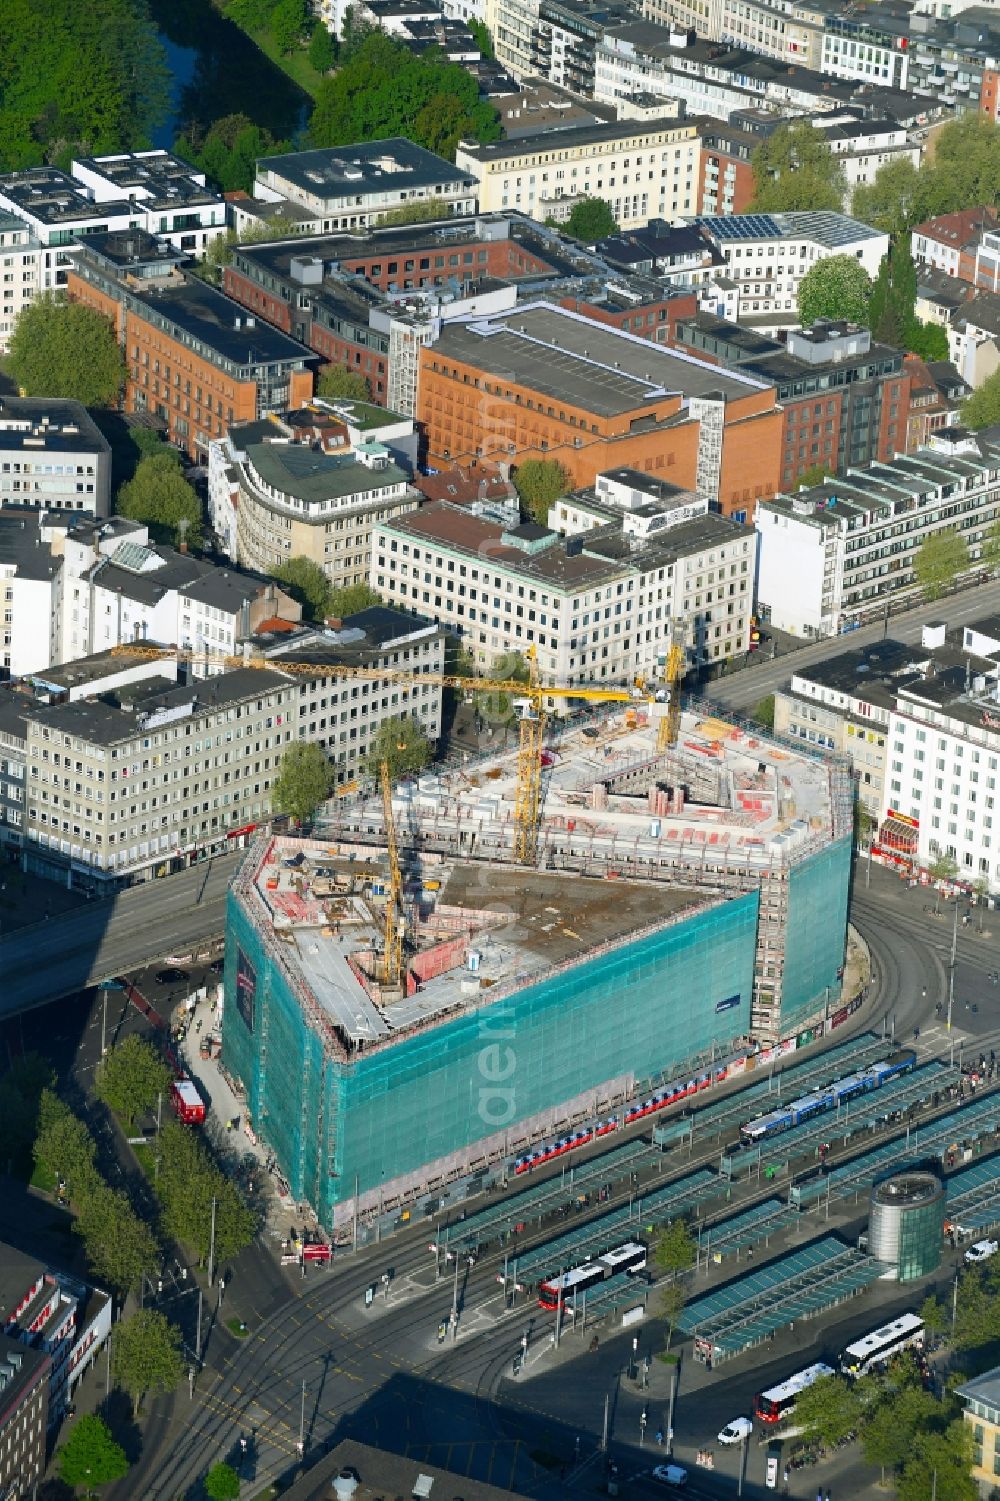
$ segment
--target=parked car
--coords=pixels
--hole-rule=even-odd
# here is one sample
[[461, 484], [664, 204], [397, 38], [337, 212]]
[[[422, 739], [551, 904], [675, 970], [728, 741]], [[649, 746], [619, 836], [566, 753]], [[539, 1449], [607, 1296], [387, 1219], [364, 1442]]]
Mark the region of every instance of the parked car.
[[964, 1256], [966, 1263], [973, 1264], [984, 1262], [996, 1254], [1000, 1246], [997, 1240], [991, 1240], [987, 1239], [976, 1242], [965, 1251]]
[[665, 1485], [675, 1488], [680, 1488], [686, 1486], [688, 1478], [688, 1473], [683, 1467], [671, 1464], [656, 1466], [652, 1472], [653, 1479]]
[[157, 983], [161, 985], [177, 984], [188, 979], [188, 972], [175, 966], [170, 966], [157, 971], [154, 977]]
[[726, 1425], [718, 1434], [718, 1441], [724, 1445], [733, 1445], [738, 1444], [751, 1437], [753, 1432], [753, 1423], [751, 1418], [744, 1416], [740, 1416]]

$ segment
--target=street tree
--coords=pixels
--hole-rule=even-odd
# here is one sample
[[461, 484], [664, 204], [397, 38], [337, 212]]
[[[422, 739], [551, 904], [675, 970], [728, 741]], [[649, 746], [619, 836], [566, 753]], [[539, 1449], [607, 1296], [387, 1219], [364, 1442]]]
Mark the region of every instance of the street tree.
[[136, 1212], [128, 1196], [102, 1182], [94, 1188], [81, 1205], [74, 1229], [82, 1238], [88, 1262], [97, 1281], [110, 1285], [121, 1298], [139, 1289], [143, 1277], [153, 1275], [161, 1260], [160, 1249], [152, 1229]]
[[922, 176], [909, 157], [897, 156], [881, 167], [870, 184], [858, 183], [853, 192], [851, 210], [854, 217], [894, 237], [909, 231], [921, 219]]
[[127, 1126], [131, 1127], [140, 1113], [155, 1106], [158, 1099], [169, 1091], [172, 1073], [161, 1052], [152, 1043], [136, 1034], [131, 1034], [110, 1049], [96, 1067], [94, 1086], [97, 1097], [120, 1117]]
[[366, 583], [359, 583], [332, 590], [328, 603], [328, 615], [342, 619], [373, 607], [380, 606], [383, 602], [381, 596]]
[[935, 911], [939, 910], [940, 897], [939, 884], [948, 885], [956, 879], [958, 872], [957, 860], [951, 854], [944, 851], [938, 850], [931, 858], [928, 865], [928, 872], [935, 885]]
[[207, 1262], [212, 1241], [213, 1199], [215, 1203], [215, 1249], [217, 1262], [234, 1257], [251, 1242], [257, 1228], [256, 1218], [233, 1181], [225, 1173], [207, 1149], [200, 1135], [172, 1120], [165, 1124], [158, 1141], [160, 1163], [156, 1189], [161, 1205], [163, 1226], [166, 1233], [190, 1247], [202, 1266]]
[[917, 550], [913, 563], [915, 577], [927, 600], [935, 600], [951, 586], [968, 565], [969, 558], [967, 543], [954, 528], [945, 528], [927, 536]]
[[994, 521], [984, 535], [981, 545], [979, 562], [992, 572], [1000, 567], [1000, 519]]
[[[515, 705], [520, 695], [515, 689], [510, 691], [485, 690], [474, 694], [475, 711], [483, 722], [503, 727], [506, 732], [516, 717]], [[529, 685], [531, 675], [529, 663], [521, 652], [511, 651], [502, 654], [495, 658], [488, 673], [489, 678], [496, 682]]]
[[54, 1177], [65, 1181], [71, 1201], [80, 1207], [101, 1181], [95, 1165], [96, 1145], [87, 1127], [49, 1088], [42, 1091], [39, 1104], [39, 1130], [34, 1149], [35, 1161]]
[[43, 1090], [52, 1087], [55, 1077], [50, 1064], [38, 1053], [31, 1052], [14, 1061], [0, 1080], [0, 1160], [8, 1172], [26, 1180], [31, 1176], [33, 1163], [32, 1149], [38, 1133], [40, 1101]]
[[322, 620], [328, 612], [332, 586], [320, 565], [305, 557], [295, 556], [284, 561], [273, 570], [272, 577], [279, 583], [302, 605], [304, 613], [311, 619]]
[[171, 448], [148, 455], [138, 463], [132, 479], [119, 488], [116, 505], [118, 514], [148, 525], [152, 534], [160, 541], [175, 543], [185, 542], [188, 546], [198, 548], [201, 542], [202, 514], [201, 502], [192, 485], [184, 478], [179, 457]]
[[203, 1483], [203, 1490], [209, 1501], [238, 1501], [241, 1486], [240, 1477], [234, 1468], [225, 1462], [218, 1462], [208, 1471]]
[[100, 313], [84, 304], [66, 301], [63, 296], [46, 292], [27, 305], [17, 318], [9, 344], [8, 366], [17, 384], [27, 396], [73, 399], [91, 407], [116, 407], [125, 379], [125, 362], [111, 322]]
[[370, 401], [371, 393], [368, 381], [360, 371], [351, 370], [341, 365], [326, 365], [320, 371], [317, 379], [316, 394], [322, 399], [333, 400]]
[[990, 1345], [1000, 1337], [1000, 1302], [994, 1282], [986, 1276], [983, 1269], [968, 1270], [960, 1277], [955, 1305], [954, 1342], [957, 1350], [974, 1351]]
[[911, 1452], [916, 1435], [926, 1430], [940, 1413], [940, 1405], [931, 1394], [917, 1387], [908, 1387], [902, 1390], [888, 1389], [864, 1416], [860, 1430], [863, 1452], [868, 1463], [880, 1465], [884, 1486], [886, 1469], [894, 1473], [901, 1469]]
[[857, 1428], [861, 1409], [858, 1394], [853, 1384], [839, 1375], [821, 1377], [796, 1398], [795, 1422], [797, 1427], [801, 1427], [807, 1439], [832, 1447]]
[[686, 1286], [679, 1280], [675, 1279], [663, 1285], [659, 1297], [659, 1312], [667, 1322], [667, 1331], [664, 1347], [665, 1352], [669, 1352], [675, 1327], [683, 1312], [687, 1299]]
[[874, 821], [873, 816], [860, 798], [856, 798], [854, 805], [854, 824], [855, 844], [860, 848], [866, 848], [870, 842]]
[[570, 488], [570, 478], [563, 466], [556, 460], [531, 459], [518, 466], [513, 475], [513, 481], [523, 510], [537, 523], [547, 527], [550, 507]]
[[921, 1305], [919, 1311], [919, 1316], [923, 1322], [926, 1330], [932, 1340], [943, 1333], [947, 1325], [947, 1317], [945, 1309], [940, 1300], [933, 1294], [928, 1294]]
[[865, 323], [872, 284], [864, 269], [854, 256], [837, 255], [815, 262], [799, 284], [798, 301], [799, 316], [804, 327], [809, 327], [818, 319], [845, 319], [853, 323]]
[[272, 787], [272, 804], [275, 809], [289, 815], [299, 823], [309, 822], [317, 810], [330, 794], [334, 781], [333, 769], [323, 748], [316, 743], [297, 741], [288, 746], [282, 756], [279, 773]]
[[758, 701], [751, 713], [750, 717], [765, 728], [772, 731], [774, 726], [775, 702], [774, 694], [770, 694]]
[[972, 1458], [972, 1429], [959, 1418], [943, 1431], [935, 1430], [915, 1433], [911, 1446], [910, 1453], [896, 1482], [897, 1501], [924, 1501], [933, 1496], [936, 1501], [977, 1501], [980, 1489], [970, 1473]]
[[85, 1414], [80, 1417], [56, 1457], [59, 1474], [62, 1480], [72, 1488], [85, 1487], [90, 1495], [94, 1488], [124, 1478], [130, 1467], [125, 1451], [114, 1439], [108, 1426], [100, 1417], [93, 1414]]
[[365, 772], [374, 777], [379, 777], [382, 763], [388, 763], [391, 782], [395, 782], [404, 776], [419, 773], [429, 764], [432, 754], [432, 747], [420, 723], [415, 717], [407, 715], [386, 720], [379, 727], [364, 761]]
[[687, 1223], [684, 1219], [678, 1218], [669, 1222], [657, 1237], [654, 1248], [654, 1261], [659, 1269], [674, 1276], [690, 1267], [695, 1259], [696, 1247]]
[[842, 210], [846, 191], [846, 182], [843, 171], [834, 159], [827, 141], [821, 132], [807, 122], [796, 121], [778, 127], [753, 153], [752, 164], [755, 191], [751, 211], [768, 213], [781, 211]]
[[996, 370], [962, 402], [961, 419], [963, 425], [976, 431], [1000, 423], [1000, 370]]
[[171, 1391], [179, 1384], [184, 1372], [180, 1331], [159, 1311], [147, 1308], [139, 1310], [116, 1325], [112, 1351], [112, 1362], [116, 1381], [132, 1398], [134, 1416], [138, 1415], [144, 1395]]
[[337, 42], [323, 22], [319, 21], [316, 25], [311, 36], [307, 53], [310, 64], [318, 73], [325, 74], [333, 68], [337, 57]]
[[610, 206], [604, 199], [597, 197], [582, 197], [574, 204], [569, 216], [561, 228], [571, 237], [584, 243], [594, 243], [616, 233], [617, 225]]

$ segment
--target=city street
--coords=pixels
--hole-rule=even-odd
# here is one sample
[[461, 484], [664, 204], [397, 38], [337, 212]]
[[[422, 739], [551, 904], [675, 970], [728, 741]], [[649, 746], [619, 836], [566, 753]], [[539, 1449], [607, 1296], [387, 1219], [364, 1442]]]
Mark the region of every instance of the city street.
[[187, 952], [191, 945], [223, 931], [227, 886], [242, 857], [242, 852], [206, 861], [176, 875], [130, 888], [111, 900], [90, 902], [68, 913], [0, 937], [0, 968], [4, 978], [0, 991], [0, 1018], [80, 991], [102, 979], [118, 975], [175, 952]]
[[919, 642], [922, 626], [929, 621], [944, 619], [953, 627], [984, 617], [1000, 608], [1000, 580], [979, 585], [935, 602], [921, 604], [909, 610], [890, 616], [887, 633], [882, 619], [835, 639], [826, 638], [799, 646], [795, 650], [769, 660], [765, 649], [753, 664], [723, 676], [706, 686], [705, 696], [726, 708], [748, 709], [786, 684], [791, 674], [844, 651], [854, 650], [879, 640], [886, 634], [895, 639], [913, 643]]

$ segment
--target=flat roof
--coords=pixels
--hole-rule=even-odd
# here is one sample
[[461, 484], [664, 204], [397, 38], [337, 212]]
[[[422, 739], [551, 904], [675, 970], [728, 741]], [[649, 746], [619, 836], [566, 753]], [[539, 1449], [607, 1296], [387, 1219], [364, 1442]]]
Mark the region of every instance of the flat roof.
[[201, 281], [188, 279], [181, 285], [130, 293], [131, 298], [144, 309], [174, 325], [183, 335], [198, 341], [236, 366], [257, 366], [271, 364], [302, 364], [316, 359], [315, 352], [267, 323], [255, 318], [239, 303]]
[[222, 195], [206, 185], [204, 173], [167, 150], [151, 150], [138, 152], [124, 152], [98, 157], [75, 158], [73, 165], [98, 175], [115, 188], [122, 190], [124, 198], [130, 197], [134, 191], [138, 201], [147, 209], [159, 207], [176, 210], [200, 204], [222, 203]]
[[717, 395], [733, 400], [768, 388], [761, 380], [726, 370], [546, 302], [530, 303], [493, 319], [445, 325], [431, 353], [464, 361], [492, 375], [535, 388], [557, 400], [608, 417], [625, 414], [673, 393], [683, 398]]
[[832, 248], [882, 236], [882, 232], [863, 222], [842, 213], [831, 211], [789, 211], [771, 214], [750, 214], [722, 216], [701, 216], [692, 221], [721, 242], [736, 241], [798, 238], [811, 239], [828, 248]]
[[425, 1460], [396, 1454], [350, 1439], [341, 1442], [325, 1457], [312, 1466], [283, 1493], [284, 1501], [331, 1501], [335, 1496], [333, 1482], [341, 1472], [348, 1471], [358, 1483], [352, 1501], [388, 1501], [392, 1498], [417, 1498], [422, 1501], [465, 1501], [517, 1501], [520, 1494], [507, 1487], [497, 1487], [462, 1473], [460, 1478], [455, 1472], [441, 1469]]
[[363, 491], [380, 490], [406, 482], [406, 474], [392, 462], [376, 470], [358, 460], [353, 453], [327, 453], [317, 451], [303, 444], [266, 442], [248, 445], [245, 450], [248, 461], [266, 484], [283, 493], [289, 494], [311, 505]]
[[302, 193], [331, 200], [376, 190], [389, 193], [403, 189], [449, 183], [469, 183], [474, 180], [445, 159], [404, 138], [393, 137], [374, 141], [289, 153], [262, 158], [257, 161], [257, 177], [269, 173], [291, 184]]
[[459, 147], [463, 155], [481, 162], [511, 159], [522, 155], [547, 153], [575, 149], [593, 144], [597, 145], [616, 140], [630, 140], [638, 136], [647, 136], [661, 129], [670, 129], [689, 134], [693, 139], [698, 133], [692, 121], [667, 114], [659, 119], [642, 121], [624, 120], [606, 123], [561, 126], [557, 131], [549, 130], [484, 144], [463, 144]]
[[75, 222], [93, 223], [136, 214], [127, 196], [119, 200], [96, 203], [87, 196], [81, 184], [68, 174], [55, 167], [43, 166], [0, 175], [0, 193], [12, 200], [20, 212], [49, 225], [69, 224]]
[[[82, 403], [73, 400], [43, 397], [35, 398], [2, 395], [0, 399], [0, 447], [24, 447], [25, 438], [44, 439], [44, 449], [91, 451], [110, 455], [110, 445]], [[29, 446], [37, 448], [37, 441]]]

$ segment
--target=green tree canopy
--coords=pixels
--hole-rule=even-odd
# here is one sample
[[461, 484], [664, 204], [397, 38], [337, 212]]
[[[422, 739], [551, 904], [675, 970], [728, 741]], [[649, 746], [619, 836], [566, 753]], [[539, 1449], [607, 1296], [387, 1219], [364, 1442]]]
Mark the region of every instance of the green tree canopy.
[[890, 160], [878, 170], [872, 184], [859, 183], [854, 189], [851, 206], [853, 216], [895, 238], [911, 229], [921, 218], [922, 175], [910, 158], [901, 156]]
[[319, 20], [314, 29], [308, 46], [308, 58], [311, 65], [316, 71], [322, 74], [331, 70], [337, 59], [337, 41], [323, 23]]
[[695, 1261], [695, 1243], [685, 1219], [678, 1218], [670, 1222], [657, 1237], [654, 1248], [654, 1260], [660, 1270], [674, 1274], [688, 1269]]
[[273, 38], [281, 53], [287, 55], [291, 53], [301, 44], [306, 28], [307, 21], [305, 0], [278, 0], [271, 11], [268, 24]]
[[991, 571], [995, 571], [1000, 565], [1000, 519], [994, 521], [983, 537], [980, 553], [980, 562]]
[[[96, 155], [146, 146], [169, 109], [169, 77], [165, 52], [144, 0], [95, 0], [84, 7], [71, 0], [47, 0], [41, 27], [37, 0], [4, 0], [0, 30], [0, 166], [7, 171], [51, 162], [67, 167], [73, 156]], [[65, 394], [46, 390], [45, 395]]]
[[910, 251], [909, 237], [905, 235], [892, 243], [888, 255], [881, 261], [878, 275], [871, 293], [868, 309], [868, 321], [874, 337], [882, 342], [897, 347], [909, 347], [911, 334], [915, 331], [914, 307], [917, 287], [916, 274]]
[[808, 122], [794, 121], [777, 128], [755, 151], [752, 158], [754, 185], [753, 211], [764, 212], [823, 210], [841, 210], [847, 185], [843, 172], [835, 160], [823, 134]]
[[379, 31], [364, 32], [357, 38], [346, 30], [339, 69], [320, 83], [309, 129], [312, 144], [318, 147], [342, 145], [361, 140], [403, 136], [432, 150], [446, 150], [451, 155], [459, 138], [487, 141], [499, 139], [500, 127], [495, 109], [480, 98], [476, 79], [459, 64], [450, 62], [438, 48], [431, 48], [416, 57], [404, 44]]
[[157, 540], [178, 543], [185, 542], [196, 549], [201, 543], [202, 511], [200, 499], [193, 487], [184, 477], [178, 455], [171, 449], [149, 455], [140, 461], [131, 480], [119, 488], [116, 504], [117, 513], [148, 525], [151, 533]]
[[687, 1293], [683, 1282], [674, 1280], [665, 1284], [660, 1291], [659, 1302], [659, 1314], [667, 1320], [667, 1332], [663, 1349], [669, 1350], [674, 1329], [687, 1301]]
[[39, 1103], [38, 1132], [34, 1148], [35, 1160], [53, 1176], [66, 1182], [71, 1200], [80, 1206], [101, 1181], [95, 1165], [96, 1145], [86, 1126], [50, 1088], [42, 1091]]
[[617, 225], [610, 206], [604, 199], [597, 197], [581, 197], [573, 206], [568, 218], [562, 227], [565, 233], [580, 242], [593, 243], [617, 232]]
[[807, 1388], [795, 1400], [795, 1425], [801, 1428], [808, 1439], [832, 1446], [858, 1427], [861, 1411], [859, 1395], [855, 1385], [839, 1375], [822, 1377]]
[[947, 123], [935, 136], [932, 158], [921, 166], [916, 222], [934, 216], [979, 206], [1000, 204], [1000, 128], [985, 116], [969, 112]]
[[288, 746], [282, 756], [279, 773], [272, 787], [272, 804], [275, 809], [291, 816], [299, 822], [308, 822], [330, 794], [334, 781], [333, 769], [322, 747], [317, 744], [298, 741]]
[[257, 1221], [234, 1183], [217, 1164], [205, 1145], [201, 1135], [175, 1121], [165, 1123], [158, 1139], [159, 1165], [156, 1187], [162, 1210], [162, 1223], [166, 1233], [191, 1247], [203, 1265], [207, 1259], [211, 1243], [212, 1201], [216, 1203], [216, 1227], [215, 1246], [217, 1262], [234, 1257], [252, 1241]]
[[404, 776], [418, 773], [430, 763], [433, 749], [419, 721], [408, 715], [387, 720], [380, 725], [365, 759], [365, 771], [372, 776], [378, 776], [383, 762], [388, 763], [391, 781], [395, 782]]
[[24, 1179], [31, 1177], [33, 1162], [33, 1147], [38, 1133], [41, 1092], [47, 1088], [51, 1090], [55, 1077], [50, 1064], [38, 1053], [28, 1053], [13, 1062], [0, 1081], [0, 1161], [5, 1169]]
[[529, 459], [517, 467], [513, 475], [513, 480], [522, 507], [532, 519], [543, 525], [548, 525], [549, 508], [570, 488], [570, 478], [563, 466], [556, 460]]
[[156, 1105], [158, 1095], [168, 1093], [172, 1076], [171, 1071], [160, 1051], [148, 1041], [136, 1034], [132, 1034], [110, 1049], [97, 1066], [95, 1074], [95, 1094], [131, 1127], [138, 1114]]
[[[476, 709], [483, 720], [493, 724], [509, 725], [515, 716], [514, 706], [519, 696], [516, 692], [484, 690], [475, 694]], [[524, 655], [516, 650], [500, 654], [492, 663], [487, 676], [495, 682], [508, 682], [528, 685], [531, 676], [529, 664]]]
[[492, 36], [486, 24], [472, 16], [467, 22], [470, 31], [480, 50], [482, 58], [486, 60], [492, 59], [495, 54]]
[[209, 1501], [238, 1501], [241, 1485], [239, 1476], [234, 1468], [225, 1462], [218, 1462], [208, 1471], [203, 1484], [204, 1492]]
[[182, 1378], [184, 1367], [181, 1351], [181, 1332], [159, 1311], [147, 1308], [138, 1311], [116, 1325], [112, 1351], [112, 1362], [116, 1381], [132, 1398], [133, 1410], [137, 1416], [144, 1394], [174, 1390]]
[[388, 211], [379, 217], [377, 222], [379, 227], [389, 227], [419, 223], [432, 222], [447, 216], [447, 212], [442, 206], [439, 200], [433, 199], [423, 200], [415, 199]]
[[949, 588], [968, 565], [969, 560], [967, 543], [954, 528], [945, 528], [926, 537], [917, 550], [914, 560], [914, 575], [927, 600], [934, 600]]
[[1000, 370], [997, 370], [979, 385], [962, 404], [961, 417], [963, 425], [976, 431], [1000, 423]]
[[106, 1423], [97, 1415], [85, 1414], [79, 1418], [57, 1456], [58, 1469], [61, 1479], [71, 1487], [85, 1486], [88, 1490], [124, 1478], [130, 1467], [125, 1451], [114, 1439]]
[[809, 488], [822, 483], [824, 479], [834, 474], [835, 470], [824, 462], [818, 462], [801, 471], [796, 482], [797, 486]]
[[258, 158], [288, 150], [290, 143], [275, 140], [267, 130], [254, 123], [246, 114], [232, 114], [216, 120], [205, 133], [198, 129], [178, 138], [173, 147], [177, 154], [197, 165], [225, 192], [252, 190]]
[[940, 1405], [933, 1396], [917, 1387], [909, 1386], [902, 1390], [890, 1387], [866, 1415], [861, 1430], [862, 1445], [865, 1458], [869, 1463], [878, 1464], [883, 1471], [898, 1472], [910, 1455], [917, 1435], [928, 1430], [940, 1413]]
[[867, 319], [868, 300], [872, 284], [860, 262], [852, 255], [835, 255], [818, 261], [812, 266], [800, 283], [798, 294], [799, 316], [804, 327], [809, 327], [818, 319], [846, 319], [853, 323], [865, 323]]
[[317, 379], [316, 394], [320, 397], [328, 400], [345, 399], [359, 401], [370, 401], [371, 393], [368, 381], [360, 371], [351, 370], [339, 365], [326, 365], [320, 371]]
[[972, 1430], [961, 1418], [950, 1424], [944, 1431], [917, 1432], [914, 1436], [910, 1454], [896, 1483], [897, 1501], [925, 1501], [933, 1495], [936, 1501], [978, 1501], [979, 1489], [970, 1472], [972, 1457]]
[[751, 713], [751, 718], [769, 730], [773, 730], [774, 725], [775, 705], [774, 695], [770, 694], [758, 701]]
[[329, 598], [328, 615], [341, 619], [382, 604], [381, 596], [367, 584], [359, 583], [332, 590]]
[[101, 1182], [88, 1195], [82, 1203], [74, 1228], [83, 1240], [88, 1262], [96, 1279], [112, 1287], [121, 1298], [138, 1289], [143, 1276], [151, 1276], [161, 1261], [161, 1253], [154, 1232], [136, 1213], [127, 1195]]
[[328, 614], [332, 590], [330, 583], [323, 569], [309, 558], [299, 556], [287, 559], [273, 570], [272, 577], [295, 599], [301, 604], [307, 617], [314, 620], [321, 620]]
[[950, 356], [949, 342], [946, 328], [942, 325], [934, 322], [924, 322], [914, 316], [911, 322], [906, 342], [909, 350], [927, 361], [947, 361]]
[[73, 399], [93, 407], [115, 407], [125, 379], [125, 363], [111, 323], [97, 311], [79, 303], [67, 302], [61, 294], [45, 293], [26, 306], [17, 319], [10, 342], [8, 362], [18, 386], [29, 396]]

